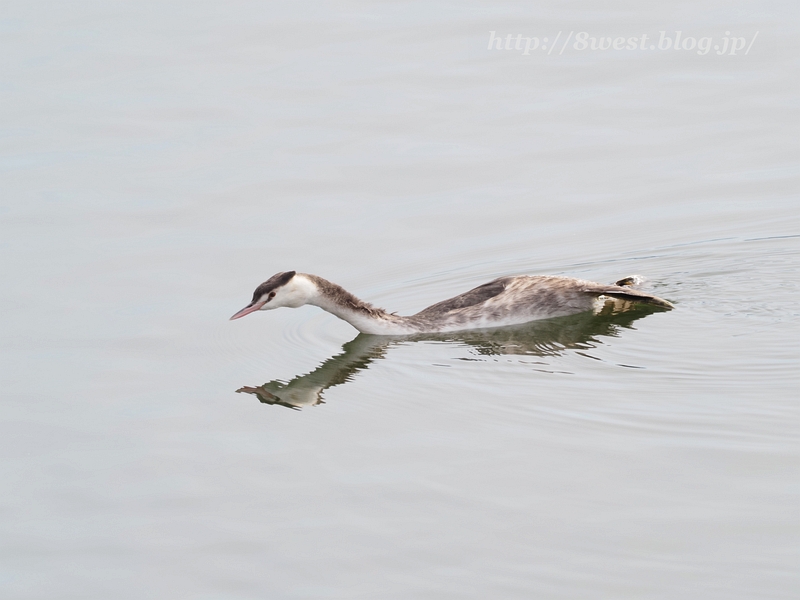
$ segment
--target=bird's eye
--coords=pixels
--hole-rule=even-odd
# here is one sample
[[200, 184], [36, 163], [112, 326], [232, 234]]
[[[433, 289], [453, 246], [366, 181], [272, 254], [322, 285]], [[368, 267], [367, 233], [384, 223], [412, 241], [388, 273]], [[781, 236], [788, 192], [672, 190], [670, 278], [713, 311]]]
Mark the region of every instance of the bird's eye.
[[277, 293], [273, 291], [269, 293], [268, 299], [270, 300], [274, 298], [276, 294]]

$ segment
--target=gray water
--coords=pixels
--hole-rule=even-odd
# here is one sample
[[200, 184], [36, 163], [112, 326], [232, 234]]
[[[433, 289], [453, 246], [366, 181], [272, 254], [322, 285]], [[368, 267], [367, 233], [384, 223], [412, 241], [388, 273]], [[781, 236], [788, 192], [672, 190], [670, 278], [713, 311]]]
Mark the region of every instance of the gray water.
[[[795, 598], [800, 588], [798, 349], [799, 283], [797, 13], [789, 2], [563, 3], [538, 3], [6, 3], [0, 21], [0, 192], [2, 407], [0, 423], [0, 596], [16, 599], [271, 598]], [[675, 310], [583, 315], [506, 330], [394, 340], [364, 336], [317, 308], [283, 309], [227, 321], [269, 275], [287, 269], [316, 273], [385, 308], [407, 314], [503, 274], [561, 274], [605, 282], [640, 273], [647, 289], [676, 303]], [[748, 54], [663, 50], [530, 52], [486, 49], [490, 33], [546, 37], [584, 31], [596, 36], [659, 36], [659, 30], [721, 41], [727, 30], [753, 44]]]

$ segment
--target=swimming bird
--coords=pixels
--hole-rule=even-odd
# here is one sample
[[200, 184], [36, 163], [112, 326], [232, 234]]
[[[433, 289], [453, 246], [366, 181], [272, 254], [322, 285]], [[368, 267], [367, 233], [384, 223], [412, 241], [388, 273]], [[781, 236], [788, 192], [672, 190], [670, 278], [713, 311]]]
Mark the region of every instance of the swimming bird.
[[234, 320], [256, 311], [285, 307], [296, 308], [307, 304], [316, 306], [344, 320], [363, 333], [381, 335], [405, 335], [421, 333], [447, 332], [512, 325], [599, 309], [607, 298], [644, 303], [666, 308], [674, 308], [670, 302], [631, 287], [640, 280], [635, 276], [626, 278], [612, 284], [604, 284], [561, 276], [507, 276], [501, 277], [454, 297], [432, 305], [411, 316], [401, 316], [381, 309], [361, 300], [340, 286], [315, 275], [289, 271], [277, 273], [256, 288], [250, 303], [230, 318]]

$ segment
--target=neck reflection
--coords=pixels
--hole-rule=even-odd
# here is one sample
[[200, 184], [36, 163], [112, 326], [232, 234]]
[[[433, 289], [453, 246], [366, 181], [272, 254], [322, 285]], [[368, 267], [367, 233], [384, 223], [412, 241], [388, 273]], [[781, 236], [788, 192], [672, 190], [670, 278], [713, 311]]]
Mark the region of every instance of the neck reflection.
[[323, 392], [328, 388], [351, 381], [355, 374], [366, 369], [377, 360], [385, 358], [390, 347], [397, 344], [418, 341], [438, 341], [468, 348], [478, 356], [515, 355], [553, 357], [561, 355], [570, 350], [585, 350], [603, 344], [602, 338], [619, 336], [623, 329], [634, 329], [633, 322], [650, 314], [666, 310], [655, 306], [619, 301], [608, 301], [598, 313], [586, 313], [537, 321], [517, 326], [447, 333], [397, 336], [383, 336], [360, 334], [342, 347], [342, 352], [326, 360], [310, 373], [296, 376], [288, 382], [274, 380], [257, 387], [244, 386], [235, 391], [256, 395], [261, 403], [298, 409], [323, 403]]

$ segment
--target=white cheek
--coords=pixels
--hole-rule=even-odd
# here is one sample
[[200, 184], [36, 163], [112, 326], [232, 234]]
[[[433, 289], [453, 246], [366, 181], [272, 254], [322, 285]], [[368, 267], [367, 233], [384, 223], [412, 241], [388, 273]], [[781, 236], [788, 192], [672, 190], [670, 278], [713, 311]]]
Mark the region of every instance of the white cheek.
[[292, 308], [296, 308], [302, 306], [304, 302], [301, 294], [294, 292], [287, 295], [281, 305]]
[[299, 306], [296, 302], [295, 294], [293, 294], [284, 292], [279, 294], [267, 303], [264, 307], [265, 310], [287, 307], [293, 308]]
[[278, 291], [276, 297], [265, 305], [265, 308], [278, 308], [282, 307], [297, 308], [303, 306], [308, 303], [311, 290], [309, 289], [310, 284], [302, 280], [291, 283]]

